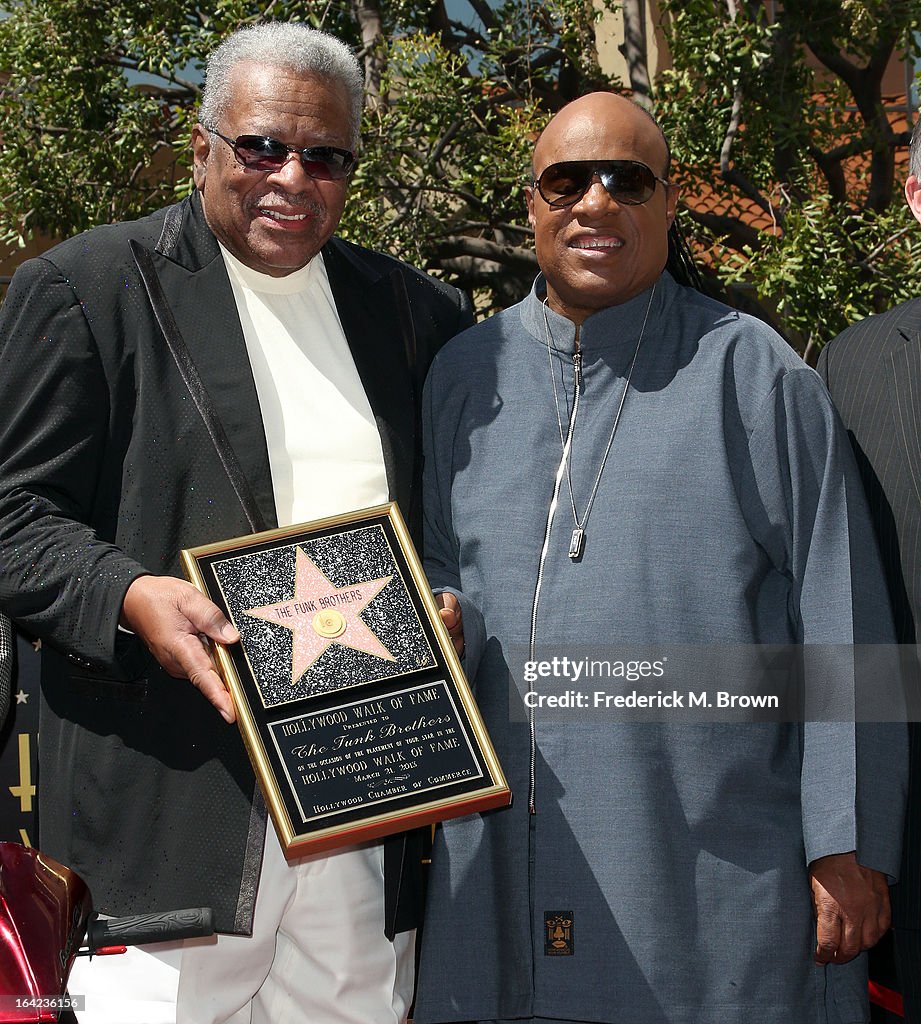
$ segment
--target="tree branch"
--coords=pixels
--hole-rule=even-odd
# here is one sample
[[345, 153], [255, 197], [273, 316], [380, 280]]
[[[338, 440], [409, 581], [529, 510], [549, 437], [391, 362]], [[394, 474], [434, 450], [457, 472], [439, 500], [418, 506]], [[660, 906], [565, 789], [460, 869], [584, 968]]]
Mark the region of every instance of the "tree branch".
[[862, 268], [873, 272], [872, 264], [891, 244], [910, 232], [915, 230], [915, 224], [913, 223], [902, 228], [895, 232], [878, 245], [862, 259], [858, 261], [857, 265]]
[[454, 231], [466, 232], [471, 231], [498, 231], [521, 234], [532, 238], [534, 234], [533, 228], [528, 225], [514, 224], [502, 222], [494, 224], [486, 221], [462, 221], [453, 225]]
[[898, 37], [894, 25], [882, 26], [877, 40], [866, 66], [862, 67], [846, 58], [843, 53], [826, 45], [825, 41], [817, 35], [814, 23], [807, 21], [808, 27], [804, 34], [805, 41], [819, 61], [848, 85], [859, 105], [860, 101], [858, 96], [871, 82], [878, 87]]
[[399, 192], [414, 193], [432, 192], [455, 196], [463, 200], [475, 208], [482, 208], [483, 204], [481, 200], [472, 193], [464, 190], [445, 186], [439, 186], [428, 184], [405, 183], [388, 178], [385, 187]]
[[496, 25], [495, 15], [493, 10], [485, 0], [467, 0], [488, 31], [494, 29]]
[[835, 51], [825, 46], [813, 35], [807, 32], [804, 40], [816, 57], [827, 69], [840, 78], [853, 90], [856, 81], [860, 73], [861, 68], [846, 58], [839, 51]]
[[648, 68], [648, 54], [644, 10], [645, 4], [640, 0], [623, 0], [621, 6], [624, 28], [624, 38], [618, 49], [624, 58], [628, 68], [630, 84], [634, 100], [648, 111], [652, 110], [651, 86]]
[[732, 146], [739, 128], [741, 120], [743, 94], [741, 85], [737, 84], [735, 88], [729, 123], [726, 130], [720, 153], [720, 168], [724, 179], [730, 170], [731, 154]]
[[351, 10], [360, 30], [362, 42], [362, 56], [365, 72], [365, 91], [368, 108], [373, 111], [385, 105], [380, 90], [381, 82], [385, 66], [384, 52], [381, 44], [383, 35], [382, 19], [378, 0], [351, 0]]
[[835, 203], [845, 202], [847, 198], [847, 187], [843, 164], [843, 156], [836, 156], [835, 153], [849, 147], [841, 146], [826, 154], [814, 146], [809, 146], [809, 152], [819, 169], [825, 178], [829, 193]]
[[[782, 226], [783, 222], [783, 214], [743, 175], [731, 166], [731, 153], [733, 144], [741, 123], [743, 92], [741, 82], [736, 81], [730, 118], [721, 148], [720, 157], [720, 170], [723, 180], [734, 186], [771, 216], [774, 221]], [[726, 0], [727, 7], [731, 20], [735, 23], [738, 13], [735, 0]]]
[[166, 74], [150, 71], [144, 71], [140, 68], [139, 63], [136, 59], [129, 57], [125, 52], [118, 52], [111, 55], [107, 55], [101, 58], [103, 63], [110, 64], [141, 74], [148, 74], [164, 81], [173, 83], [179, 86], [185, 91], [195, 96], [201, 93], [201, 85], [180, 77], [172, 71]]
[[856, 65], [817, 36], [816, 27], [807, 20], [804, 38], [818, 59], [830, 70], [841, 78], [851, 91], [870, 138], [870, 181], [866, 205], [879, 212], [888, 206], [893, 197], [894, 153], [892, 141], [895, 137], [882, 104], [881, 89], [882, 77], [898, 38], [898, 29], [894, 22], [882, 23], [866, 67]]
[[720, 158], [720, 170], [723, 180], [739, 189], [743, 194], [754, 202], [767, 213], [782, 227], [784, 220], [782, 211], [774, 205], [740, 172], [731, 166], [731, 149], [741, 121], [742, 99], [742, 88], [737, 84], [730, 119], [721, 149]]
[[462, 45], [467, 45], [480, 50], [488, 49], [489, 43], [479, 32], [472, 28], [454, 20], [449, 20], [448, 25], [452, 34], [452, 41], [455, 41]]
[[446, 239], [436, 247], [436, 254], [440, 261], [461, 256], [468, 256], [478, 260], [487, 260], [516, 271], [536, 272], [538, 268], [536, 253], [530, 248], [508, 245], [500, 245], [487, 239], [462, 235], [456, 235]]
[[730, 248], [740, 252], [747, 248], [754, 251], [762, 247], [763, 242], [759, 230], [745, 224], [735, 217], [697, 211], [689, 207], [681, 207], [692, 220], [712, 233]]
[[[458, 257], [434, 262], [434, 267], [453, 276], [456, 285], [469, 291], [478, 288], [488, 289], [493, 295], [493, 306], [485, 312], [492, 312], [507, 308], [519, 301], [526, 295], [534, 275], [532, 271], [520, 275], [489, 260], [482, 260], [467, 256]], [[433, 269], [431, 264], [427, 269]]]
[[443, 134], [437, 142], [432, 151], [427, 163], [430, 168], [434, 169], [437, 163], [440, 159], [445, 149], [456, 136], [463, 124], [462, 120], [456, 119]]
[[255, 14], [243, 20], [243, 24], [258, 24], [269, 19], [272, 9], [277, 5], [277, 0], [271, 0], [265, 7], [261, 9]]

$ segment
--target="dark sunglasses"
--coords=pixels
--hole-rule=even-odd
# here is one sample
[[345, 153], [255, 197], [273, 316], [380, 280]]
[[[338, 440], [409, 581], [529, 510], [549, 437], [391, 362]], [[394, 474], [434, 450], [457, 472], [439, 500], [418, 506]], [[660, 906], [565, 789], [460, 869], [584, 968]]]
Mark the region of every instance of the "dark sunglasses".
[[240, 164], [251, 169], [264, 172], [277, 171], [283, 167], [291, 153], [297, 154], [304, 170], [307, 175], [318, 180], [340, 180], [346, 178], [355, 166], [355, 155], [350, 151], [330, 146], [315, 146], [304, 148], [289, 145], [268, 136], [252, 135], [241, 135], [234, 139], [228, 138], [212, 127], [204, 126], [208, 132], [215, 135], [230, 146]]
[[597, 175], [609, 195], [621, 205], [640, 205], [646, 203], [654, 193], [657, 181], [667, 187], [671, 184], [657, 175], [645, 164], [630, 160], [581, 160], [554, 163], [547, 167], [533, 183], [542, 198], [553, 208], [564, 208], [574, 205], [585, 195]]

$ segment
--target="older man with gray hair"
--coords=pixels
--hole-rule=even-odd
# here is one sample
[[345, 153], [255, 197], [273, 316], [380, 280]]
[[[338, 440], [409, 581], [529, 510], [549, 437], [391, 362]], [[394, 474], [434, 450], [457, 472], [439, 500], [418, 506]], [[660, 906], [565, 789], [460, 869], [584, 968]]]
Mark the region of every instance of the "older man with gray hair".
[[[355, 158], [362, 98], [361, 67], [341, 41], [301, 25], [266, 24], [234, 33], [210, 57], [199, 123], [192, 134], [195, 191], [187, 200], [139, 221], [101, 227], [63, 243], [16, 273], [0, 318], [0, 609], [44, 639], [41, 732], [41, 847], [85, 876], [101, 911], [118, 915], [193, 905], [212, 905], [221, 937], [171, 954], [181, 965], [176, 1019], [201, 1024], [305, 1020], [380, 1024], [405, 1020], [412, 989], [412, 930], [416, 923], [418, 854], [407, 836], [287, 862], [271, 829], [233, 718], [234, 708], [200, 638], [232, 643], [237, 634], [215, 606], [178, 577], [180, 548], [395, 500], [416, 525], [420, 463], [416, 429], [420, 385], [435, 349], [470, 321], [469, 303], [461, 294], [392, 259], [334, 239]], [[147, 991], [163, 965], [147, 959], [118, 995], [102, 1001], [92, 1019], [155, 1024], [175, 1011]], [[94, 962], [70, 988], [77, 994], [107, 971]]]

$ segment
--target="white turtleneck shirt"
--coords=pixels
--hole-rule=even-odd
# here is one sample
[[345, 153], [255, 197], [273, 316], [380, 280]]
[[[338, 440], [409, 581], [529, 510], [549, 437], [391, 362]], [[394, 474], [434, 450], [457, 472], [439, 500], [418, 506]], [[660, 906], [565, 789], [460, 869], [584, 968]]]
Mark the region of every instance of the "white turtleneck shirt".
[[278, 279], [246, 267], [221, 245], [240, 319], [261, 409], [271, 471], [278, 524], [284, 526], [387, 502], [388, 488], [380, 438], [372, 412], [344, 334], [332, 294], [322, 254], [318, 254], [303, 268]]

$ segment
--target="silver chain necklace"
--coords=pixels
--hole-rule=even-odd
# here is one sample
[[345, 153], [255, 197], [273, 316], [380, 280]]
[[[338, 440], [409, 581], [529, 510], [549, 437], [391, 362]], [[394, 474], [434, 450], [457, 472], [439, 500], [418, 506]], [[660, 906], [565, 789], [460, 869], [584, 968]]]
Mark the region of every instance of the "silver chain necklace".
[[644, 335], [656, 288], [655, 283], [650, 294], [641, 328], [613, 422], [609, 438], [602, 458], [581, 521], [578, 515], [575, 503], [571, 474], [570, 455], [572, 449], [575, 426], [582, 389], [582, 352], [577, 348], [573, 355], [574, 375], [574, 400], [567, 431], [564, 437], [564, 430], [552, 359], [552, 334], [547, 311], [548, 305], [546, 296], [543, 301], [543, 313], [546, 343], [560, 439], [563, 451], [562, 460], [565, 465], [574, 527], [571, 535], [568, 555], [574, 561], [581, 559], [585, 542], [585, 532], [606, 463], [610, 453], [621, 416]]

